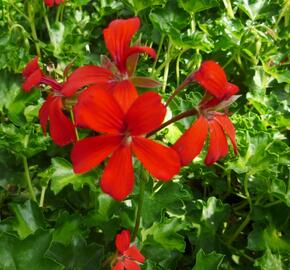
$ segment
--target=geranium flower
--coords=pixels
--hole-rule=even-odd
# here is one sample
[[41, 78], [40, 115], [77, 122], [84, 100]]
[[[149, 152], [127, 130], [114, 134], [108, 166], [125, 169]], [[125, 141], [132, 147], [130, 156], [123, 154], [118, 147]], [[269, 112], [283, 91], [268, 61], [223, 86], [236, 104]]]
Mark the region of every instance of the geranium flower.
[[72, 142], [76, 142], [76, 136], [74, 126], [67, 116], [63, 112], [63, 98], [67, 97], [62, 93], [63, 85], [59, 83], [54, 79], [44, 75], [38, 64], [38, 58], [36, 57], [30, 61], [25, 68], [22, 73], [25, 78], [25, 82], [23, 83], [22, 87], [25, 92], [29, 92], [32, 88], [37, 86], [43, 84], [47, 85], [51, 87], [52, 91], [49, 95], [39, 111], [39, 117], [41, 126], [45, 135], [46, 135], [46, 128], [48, 120], [50, 120], [50, 134], [54, 142], [58, 145], [63, 146]]
[[192, 79], [200, 84], [208, 93], [205, 97], [200, 104], [200, 107], [205, 108], [213, 107], [223, 101], [228, 99], [237, 93], [239, 91], [239, 87], [227, 81], [226, 75], [224, 71], [221, 66], [217, 63], [213, 61], [204, 61], [198, 71], [194, 72], [192, 76]]
[[[166, 109], [162, 103], [159, 95], [153, 92], [147, 92], [138, 97], [125, 114], [118, 102], [106, 90], [92, 85], [85, 96], [80, 96], [76, 107], [76, 111], [81, 110], [77, 107], [81, 106], [82, 113], [81, 120], [81, 124], [85, 123], [86, 126], [98, 132], [104, 134], [98, 136], [87, 138], [77, 142], [74, 146], [71, 153], [71, 157], [75, 173], [83, 173], [92, 169], [110, 155], [111, 156], [101, 178], [100, 184], [103, 191], [109, 194], [116, 200], [123, 200], [126, 196], [132, 192], [134, 185], [134, 175], [132, 163], [132, 153], [136, 156], [150, 173], [158, 179], [165, 181], [169, 180], [180, 170], [180, 162], [177, 153], [172, 149], [155, 142], [152, 140], [145, 138], [145, 134], [159, 127], [165, 117]], [[76, 115], [76, 123], [79, 123], [78, 113]]]
[[140, 26], [140, 21], [138, 17], [126, 19], [120, 19], [112, 21], [107, 28], [103, 31], [105, 43], [108, 50], [111, 55], [113, 62], [108, 58], [103, 58], [102, 67], [95, 66], [91, 65], [82, 67], [69, 79], [72, 83], [68, 85], [63, 89], [64, 93], [68, 93], [87, 85], [96, 84], [106, 89], [115, 96], [115, 97], [125, 113], [138, 96], [138, 95], [135, 85], [149, 88], [159, 86], [160, 84], [152, 79], [144, 77], [138, 77], [132, 76], [135, 70], [138, 53], [146, 53], [155, 58], [157, 53], [151, 48], [143, 46], [130, 46], [133, 35], [137, 32]]
[[60, 3], [64, 3], [64, 0], [44, 0], [45, 4], [49, 7], [51, 7], [55, 5], [59, 5]]
[[122, 230], [122, 232], [117, 235], [115, 239], [115, 245], [118, 251], [118, 256], [116, 264], [113, 266], [112, 270], [125, 270], [123, 269], [132, 270], [141, 270], [141, 269], [138, 263], [144, 263], [145, 259], [145, 258], [140, 252], [136, 246], [134, 245], [130, 247], [130, 231], [126, 230]]
[[225, 113], [217, 112], [217, 110], [225, 108], [227, 106], [235, 99], [234, 94], [240, 90], [236, 85], [227, 82], [226, 76], [222, 68], [216, 63], [212, 61], [205, 61], [199, 70], [193, 74], [193, 78], [205, 88], [207, 92], [204, 99], [200, 102], [198, 110], [200, 114], [197, 120], [193, 124], [178, 140], [172, 147], [179, 153], [182, 165], [188, 165], [202, 150], [208, 134], [209, 132], [209, 145], [207, 155], [205, 159], [205, 165], [211, 165], [221, 158], [226, 156], [228, 153], [228, 145], [226, 137], [228, 135], [233, 145], [235, 154], [237, 154], [237, 147], [235, 139], [235, 130], [233, 125], [228, 117]]

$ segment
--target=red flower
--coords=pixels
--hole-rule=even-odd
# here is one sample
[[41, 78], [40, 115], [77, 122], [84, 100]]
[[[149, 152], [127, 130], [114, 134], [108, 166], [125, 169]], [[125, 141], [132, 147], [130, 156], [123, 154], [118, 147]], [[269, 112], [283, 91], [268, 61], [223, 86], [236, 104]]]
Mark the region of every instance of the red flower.
[[109, 24], [108, 28], [103, 31], [106, 46], [110, 52], [113, 62], [106, 58], [103, 59], [103, 67], [93, 66], [87, 66], [81, 67], [69, 80], [73, 82], [64, 88], [64, 92], [68, 93], [87, 85], [96, 84], [106, 89], [114, 95], [125, 113], [139, 95], [134, 85], [145, 87], [155, 87], [160, 84], [149, 78], [139, 77], [131, 77], [133, 75], [138, 54], [142, 53], [146, 53], [155, 59], [156, 53], [152, 48], [141, 46], [130, 46], [133, 35], [136, 33], [140, 26], [140, 21], [138, 17], [134, 17], [126, 20], [121, 19], [115, 20]]
[[146, 92], [135, 100], [125, 114], [113, 96], [103, 89], [92, 85], [84, 97], [80, 96], [76, 107], [76, 111], [82, 110], [82, 116], [80, 121], [77, 113], [76, 124], [80, 122], [95, 131], [103, 133], [103, 135], [87, 138], [77, 142], [72, 149], [71, 157], [75, 173], [83, 173], [90, 170], [101, 162], [110, 155], [111, 156], [101, 178], [101, 188], [107, 193], [117, 200], [123, 200], [126, 196], [132, 192], [134, 185], [134, 175], [132, 163], [132, 153], [136, 156], [150, 173], [158, 179], [166, 181], [170, 180], [180, 170], [180, 162], [177, 153], [171, 149], [144, 137], [144, 135], [160, 126], [166, 114], [166, 108], [161, 102], [160, 96], [153, 92]]
[[64, 0], [44, 0], [45, 4], [49, 7], [50, 7], [54, 6], [54, 4], [59, 5], [60, 3], [64, 3]]
[[221, 66], [217, 63], [213, 61], [204, 61], [198, 71], [193, 74], [193, 79], [199, 83], [213, 98], [209, 100], [208, 96], [201, 102], [200, 107], [205, 108], [213, 107], [222, 101], [227, 99], [236, 94], [240, 90], [237, 86], [227, 81], [226, 75], [224, 71]]
[[199, 107], [200, 116], [197, 120], [178, 140], [172, 147], [179, 153], [182, 165], [187, 165], [201, 152], [209, 131], [209, 143], [208, 152], [205, 161], [205, 165], [211, 165], [221, 158], [226, 156], [228, 152], [228, 145], [226, 135], [229, 137], [233, 145], [235, 154], [237, 154], [237, 147], [235, 139], [235, 130], [233, 125], [228, 117], [225, 113], [216, 112], [217, 109], [222, 108], [226, 105], [233, 95], [239, 91], [239, 88], [235, 85], [227, 82], [226, 76], [222, 68], [216, 63], [212, 61], [205, 61], [202, 64], [200, 69], [192, 75], [196, 81], [202, 85], [208, 92], [204, 99], [200, 102]]
[[132, 270], [141, 270], [140, 265], [139, 267], [138, 263], [144, 263], [145, 259], [136, 246], [134, 245], [130, 247], [130, 231], [126, 230], [123, 230], [122, 232], [117, 235], [115, 241], [115, 245], [118, 251], [118, 256], [117, 263], [113, 266], [112, 270], [125, 270], [123, 269]]
[[29, 92], [32, 88], [37, 86], [43, 84], [47, 85], [51, 87], [52, 91], [43, 104], [39, 112], [39, 117], [41, 126], [43, 130], [44, 134], [46, 134], [46, 128], [48, 120], [50, 120], [50, 134], [54, 142], [59, 145], [63, 146], [69, 143], [76, 141], [76, 137], [75, 133], [74, 126], [70, 120], [65, 115], [62, 111], [63, 109], [63, 103], [62, 99], [66, 96], [62, 93], [63, 85], [48, 76], [44, 75], [38, 64], [38, 58], [36, 57], [30, 61], [25, 68], [22, 73], [26, 80], [25, 81], [22, 86], [24, 91]]

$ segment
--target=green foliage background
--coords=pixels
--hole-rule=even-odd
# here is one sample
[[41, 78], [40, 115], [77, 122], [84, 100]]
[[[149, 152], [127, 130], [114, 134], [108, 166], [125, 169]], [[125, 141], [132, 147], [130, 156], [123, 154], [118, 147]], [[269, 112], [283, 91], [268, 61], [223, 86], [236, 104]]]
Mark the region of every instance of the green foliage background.
[[[10, 270], [69, 269], [75, 270], [106, 269], [110, 267], [102, 263], [115, 252], [114, 238], [121, 228], [133, 229], [138, 199], [138, 174], [134, 192], [125, 202], [117, 202], [101, 192], [98, 183], [101, 168], [84, 175], [74, 175], [69, 158], [69, 146], [62, 149], [54, 145], [49, 137], [44, 137], [38, 122], [38, 111], [43, 101], [39, 90], [26, 94], [21, 91], [21, 71], [29, 60], [40, 51], [43, 67], [60, 79], [65, 66], [73, 61], [73, 68], [86, 64], [99, 64], [99, 55], [106, 53], [101, 30], [113, 19], [140, 16], [142, 26], [135, 38], [141, 38], [142, 43], [154, 47], [158, 53], [157, 62], [143, 56], [137, 70], [141, 75], [152, 76], [164, 83], [158, 91], [166, 98], [188, 74], [198, 67], [202, 60], [211, 59], [219, 62], [225, 69], [229, 80], [239, 86], [241, 96], [231, 109], [231, 118], [236, 127], [239, 154], [236, 158], [233, 153], [213, 166], [207, 168], [203, 163], [204, 153], [169, 183], [163, 184], [149, 179], [146, 186], [140, 231], [137, 244], [147, 259], [142, 269], [170, 269], [215, 270], [241, 269], [290, 270], [290, 161], [289, 138], [290, 116], [290, 72], [289, 68], [290, 0], [239, 0], [235, 1], [199, 0], [124, 0], [120, 1], [108, 0], [97, 1], [81, 0], [68, 1], [59, 8], [46, 9], [41, 0], [1, 0], [0, 6], [0, 269]], [[191, 85], [171, 102], [170, 111], [175, 114], [196, 105], [203, 92], [197, 85]], [[157, 136], [172, 144], [190, 124], [193, 119], [185, 119], [160, 132]], [[24, 172], [26, 160], [38, 202], [30, 200]]]

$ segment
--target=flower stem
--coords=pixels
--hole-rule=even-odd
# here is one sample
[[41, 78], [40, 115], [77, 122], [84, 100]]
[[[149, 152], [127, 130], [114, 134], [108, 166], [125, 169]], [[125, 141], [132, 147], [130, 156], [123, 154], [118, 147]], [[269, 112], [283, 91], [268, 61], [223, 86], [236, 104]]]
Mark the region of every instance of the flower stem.
[[231, 1], [229, 0], [223, 0], [224, 5], [227, 11], [228, 16], [232, 19], [234, 19], [234, 15], [233, 10], [231, 5]]
[[162, 33], [158, 48], [157, 53], [156, 59], [154, 61], [152, 69], [151, 74], [154, 74], [155, 72], [156, 65], [161, 51], [163, 44], [165, 36], [163, 33]]
[[31, 3], [28, 3], [28, 14], [29, 22], [31, 30], [31, 34], [34, 42], [37, 54], [40, 58], [41, 54], [40, 48], [38, 43], [38, 39], [35, 26], [34, 19], [33, 7]]
[[78, 131], [75, 125], [75, 121], [73, 111], [74, 110], [70, 109], [70, 113], [71, 119], [73, 123], [75, 131], [75, 136], [76, 134], [77, 141], [79, 141], [79, 136]]
[[171, 60], [171, 56], [170, 56], [172, 45], [171, 41], [169, 39], [168, 46], [165, 58], [166, 60], [166, 64], [164, 70], [163, 81], [162, 90], [164, 93], [167, 85], [168, 76], [169, 72], [169, 68]]
[[39, 205], [39, 207], [43, 207], [44, 203], [46, 188], [48, 187], [44, 186], [43, 186], [41, 191], [41, 195]]
[[139, 229], [141, 217], [143, 204], [144, 198], [145, 189], [146, 181], [146, 173], [142, 166], [140, 174], [140, 187], [139, 196], [138, 207], [137, 211], [135, 224], [133, 232], [133, 241], [134, 241], [137, 235]]
[[252, 210], [252, 200], [249, 193], [248, 189], [249, 175], [248, 173], [245, 174], [244, 183], [244, 190], [247, 200], [249, 204], [250, 210], [248, 214], [244, 220], [240, 225], [233, 235], [230, 237], [227, 243], [230, 245], [246, 227], [249, 223], [250, 221], [250, 217]]
[[187, 83], [188, 85], [191, 79], [190, 78], [191, 75], [189, 75], [174, 91], [170, 97], [168, 99], [165, 105], [166, 106], [170, 105], [169, 104], [176, 95], [186, 86], [187, 86]]
[[24, 170], [25, 179], [29, 190], [30, 196], [33, 201], [36, 201], [36, 197], [33, 189], [30, 175], [29, 170], [28, 164], [26, 156], [23, 155], [22, 158]]
[[146, 135], [146, 137], [149, 137], [156, 133], [160, 130], [173, 123], [186, 117], [192, 116], [198, 114], [198, 110], [196, 108], [192, 108], [176, 116], [165, 122], [159, 127]]

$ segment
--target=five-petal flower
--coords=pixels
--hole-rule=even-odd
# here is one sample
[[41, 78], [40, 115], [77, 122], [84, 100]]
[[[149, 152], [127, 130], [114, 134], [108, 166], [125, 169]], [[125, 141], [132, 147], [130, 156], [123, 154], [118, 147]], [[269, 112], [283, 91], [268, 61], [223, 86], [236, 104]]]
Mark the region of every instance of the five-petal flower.
[[127, 19], [120, 19], [112, 21], [109, 25], [103, 32], [106, 46], [111, 55], [113, 62], [111, 62], [108, 58], [102, 67], [90, 65], [81, 67], [74, 75], [69, 78], [70, 84], [64, 87], [64, 93], [67, 93], [88, 85], [96, 84], [106, 89], [113, 94], [125, 113], [139, 95], [133, 83], [141, 82], [143, 87], [151, 87], [158, 84], [153, 80], [142, 77], [138, 78], [131, 78], [134, 68], [128, 67], [131, 65], [130, 56], [142, 53], [146, 53], [155, 59], [156, 53], [152, 48], [144, 46], [130, 46], [133, 35], [137, 32], [140, 26], [140, 21], [138, 17]]
[[226, 156], [228, 152], [228, 145], [226, 135], [228, 135], [233, 145], [235, 154], [237, 154], [237, 147], [235, 139], [235, 130], [233, 125], [228, 117], [225, 113], [217, 112], [216, 111], [220, 104], [231, 98], [231, 97], [240, 90], [236, 85], [229, 83], [223, 70], [216, 62], [210, 61], [204, 61], [201, 66], [200, 69], [193, 74], [193, 78], [204, 87], [207, 92], [204, 99], [200, 103], [198, 108], [200, 113], [199, 117], [193, 124], [178, 140], [172, 147], [179, 153], [182, 165], [188, 165], [202, 150], [208, 134], [209, 132], [209, 145], [207, 155], [205, 159], [205, 165], [211, 165], [221, 158]]
[[112, 270], [141, 270], [141, 269], [138, 263], [144, 263], [145, 259], [145, 258], [140, 252], [136, 246], [134, 245], [130, 247], [130, 231], [126, 230], [123, 230], [116, 236], [115, 241], [115, 245], [118, 251], [118, 256], [116, 264], [113, 266]]
[[[128, 196], [132, 191], [134, 186], [134, 175], [132, 163], [132, 153], [136, 156], [150, 173], [158, 179], [165, 181], [169, 180], [180, 170], [180, 162], [177, 153], [172, 149], [149, 139], [145, 138], [146, 134], [160, 126], [166, 114], [166, 108], [161, 102], [160, 96], [153, 92], [147, 92], [138, 97], [125, 114], [119, 104], [106, 90], [92, 85], [84, 96], [81, 95], [76, 106], [76, 123], [84, 124], [88, 127], [103, 134], [98, 136], [86, 138], [76, 143], [72, 150], [71, 157], [75, 173], [83, 173], [95, 167], [107, 157], [111, 156], [101, 178], [101, 188], [107, 193], [117, 200], [122, 200]], [[82, 112], [79, 119], [78, 111]]]

